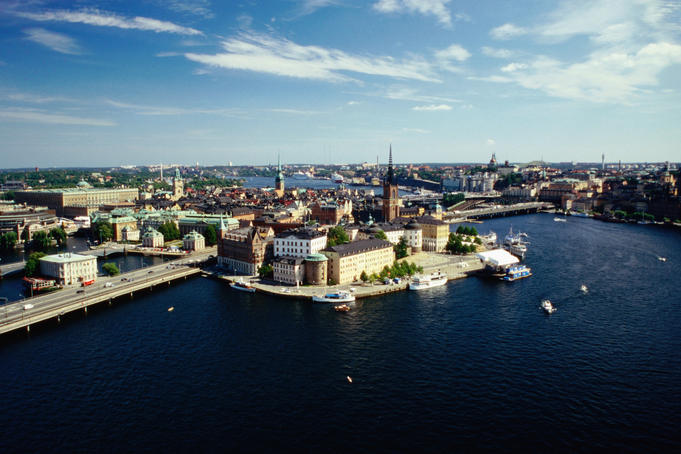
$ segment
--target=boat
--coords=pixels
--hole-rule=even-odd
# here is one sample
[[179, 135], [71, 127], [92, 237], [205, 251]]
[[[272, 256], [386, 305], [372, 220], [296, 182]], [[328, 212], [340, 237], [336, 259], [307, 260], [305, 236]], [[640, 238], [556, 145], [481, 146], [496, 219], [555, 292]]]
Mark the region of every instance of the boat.
[[348, 382], [351, 383], [353, 383], [353, 381], [351, 377], [349, 376], [346, 377]]
[[306, 180], [312, 178], [312, 175], [306, 172], [302, 172], [298, 171], [300, 172], [295, 172], [292, 176], [293, 179], [300, 180]]
[[584, 284], [583, 283], [580, 287], [580, 291], [584, 293], [587, 293], [588, 291], [588, 287]]
[[323, 295], [313, 296], [312, 299], [313, 302], [328, 303], [346, 303], [355, 301], [355, 297], [348, 292], [344, 291], [335, 292], [327, 293]]
[[331, 180], [336, 183], [340, 183], [339, 184], [344, 182], [344, 180], [343, 176], [337, 173], [335, 173], [331, 176]]
[[442, 286], [447, 283], [447, 275], [438, 271], [429, 275], [415, 276], [412, 281], [409, 285], [409, 290], [422, 290]]
[[658, 259], [658, 260], [662, 262], [666, 262], [667, 259], [664, 257], [659, 256]]
[[523, 233], [514, 234], [511, 227], [508, 234], [505, 236], [503, 244], [504, 249], [508, 250], [509, 252], [524, 261], [527, 251], [526, 242], [521, 239], [527, 235]]
[[555, 217], [553, 218], [554, 222], [566, 222], [566, 219], [565, 218]]
[[491, 231], [489, 233], [485, 235], [481, 235], [480, 237], [483, 243], [484, 244], [489, 245], [487, 244], [492, 245], [496, 244], [497, 240], [497, 236], [495, 232]]
[[167, 311], [170, 312], [174, 311], [174, 307], [172, 306], [170, 307], [169, 307]]
[[256, 289], [248, 283], [244, 282], [242, 278], [238, 281], [230, 283], [230, 287], [236, 290], [243, 291], [251, 293], [255, 293]]
[[338, 312], [347, 312], [352, 308], [346, 304], [342, 304], [340, 305], [334, 306], [334, 310]]
[[571, 215], [577, 217], [582, 217], [586, 218], [593, 217], [586, 212], [582, 211], [578, 211], [576, 212], [572, 212]]
[[532, 276], [531, 269], [525, 265], [516, 265], [508, 268], [506, 274], [500, 279], [509, 282]]
[[553, 313], [557, 310], [553, 305], [550, 300], [546, 299], [548, 300], [543, 300], [541, 304], [541, 308], [548, 314], [552, 314]]

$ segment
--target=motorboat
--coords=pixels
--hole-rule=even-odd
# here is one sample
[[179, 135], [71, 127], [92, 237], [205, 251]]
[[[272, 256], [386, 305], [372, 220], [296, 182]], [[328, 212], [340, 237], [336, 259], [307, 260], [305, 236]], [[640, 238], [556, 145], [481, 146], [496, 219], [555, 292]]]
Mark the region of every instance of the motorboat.
[[508, 268], [505, 275], [499, 279], [510, 282], [532, 276], [531, 269], [525, 265], [516, 265]]
[[230, 287], [236, 290], [243, 291], [251, 293], [253, 293], [257, 290], [249, 283], [244, 282], [243, 279], [238, 280], [240, 281], [231, 282]]
[[580, 287], [580, 291], [584, 293], [587, 293], [588, 291], [588, 287], [584, 284], [583, 283]]
[[447, 275], [438, 271], [429, 275], [418, 275], [413, 278], [412, 282], [409, 283], [409, 290], [422, 290], [442, 286], [446, 284], [448, 280]]
[[327, 293], [323, 295], [313, 296], [312, 299], [313, 302], [326, 303], [347, 303], [355, 301], [355, 296], [346, 291], [339, 291]]
[[551, 301], [547, 299], [548, 300], [543, 300], [541, 304], [541, 308], [548, 314], [552, 314], [553, 313], [557, 310], [553, 305]]
[[491, 231], [489, 233], [485, 235], [481, 235], [480, 238], [483, 243], [484, 244], [488, 245], [492, 245], [496, 244], [497, 240], [497, 236], [495, 232]]
[[334, 306], [334, 310], [338, 312], [346, 312], [350, 311], [351, 307], [346, 304], [342, 304], [340, 305]]
[[659, 256], [658, 259], [658, 260], [662, 262], [666, 262], [667, 259], [664, 257]]
[[170, 307], [169, 307], [167, 311], [170, 312], [174, 311], [174, 307], [172, 306]]
[[558, 217], [554, 217], [554, 222], [565, 222], [568, 221], [564, 218]]

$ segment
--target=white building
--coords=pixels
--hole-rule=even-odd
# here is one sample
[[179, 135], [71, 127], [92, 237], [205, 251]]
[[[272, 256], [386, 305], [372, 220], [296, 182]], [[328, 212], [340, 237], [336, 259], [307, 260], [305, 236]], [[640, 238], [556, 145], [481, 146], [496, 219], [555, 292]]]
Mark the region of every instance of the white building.
[[54, 278], [59, 284], [64, 285], [86, 284], [94, 282], [97, 276], [97, 258], [94, 256], [87, 256], [78, 254], [67, 253], [46, 256], [40, 259], [40, 271], [43, 276]]
[[164, 246], [164, 238], [163, 234], [154, 229], [149, 227], [142, 237], [142, 247], [161, 248]]
[[277, 235], [274, 240], [274, 253], [275, 257], [279, 257], [283, 256], [304, 258], [311, 254], [316, 253], [325, 248], [327, 243], [327, 236], [325, 232], [313, 229], [299, 228], [301, 229], [293, 229], [285, 231]]
[[136, 242], [140, 240], [140, 231], [137, 229], [133, 229], [127, 226], [121, 230], [121, 240], [124, 241], [131, 241]]
[[293, 285], [302, 284], [305, 277], [305, 267], [303, 258], [289, 257], [279, 257], [274, 260], [273, 265], [273, 279], [276, 281]]
[[188, 251], [192, 251], [201, 250], [205, 248], [205, 240], [204, 236], [199, 233], [193, 231], [183, 236], [183, 249]]

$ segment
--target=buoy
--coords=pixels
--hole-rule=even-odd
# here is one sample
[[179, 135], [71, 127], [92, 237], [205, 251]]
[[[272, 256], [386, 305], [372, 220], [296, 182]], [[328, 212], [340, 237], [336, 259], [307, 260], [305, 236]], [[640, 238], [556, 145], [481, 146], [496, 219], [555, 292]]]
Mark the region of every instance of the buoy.
[[168, 312], [172, 312], [174, 309], [174, 307], [169, 307], [168, 310]]
[[352, 383], [353, 381], [351, 377], [349, 376], [347, 376], [347, 379], [349, 383]]

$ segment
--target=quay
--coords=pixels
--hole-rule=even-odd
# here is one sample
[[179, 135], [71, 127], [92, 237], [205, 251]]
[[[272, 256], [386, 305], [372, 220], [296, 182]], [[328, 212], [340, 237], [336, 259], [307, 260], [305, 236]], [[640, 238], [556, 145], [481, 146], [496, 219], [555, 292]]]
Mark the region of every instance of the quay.
[[94, 285], [86, 287], [69, 287], [46, 294], [5, 305], [0, 308], [0, 335], [12, 331], [23, 328], [29, 331], [32, 325], [51, 319], [59, 321], [61, 316], [80, 309], [87, 313], [87, 307], [104, 302], [110, 303], [117, 298], [125, 296], [133, 296], [135, 292], [150, 289], [162, 285], [170, 286], [173, 281], [184, 280], [191, 276], [201, 273], [201, 269], [196, 265], [208, 259], [213, 250], [209, 250], [191, 254], [187, 259], [146, 267], [116, 276], [99, 278]]

